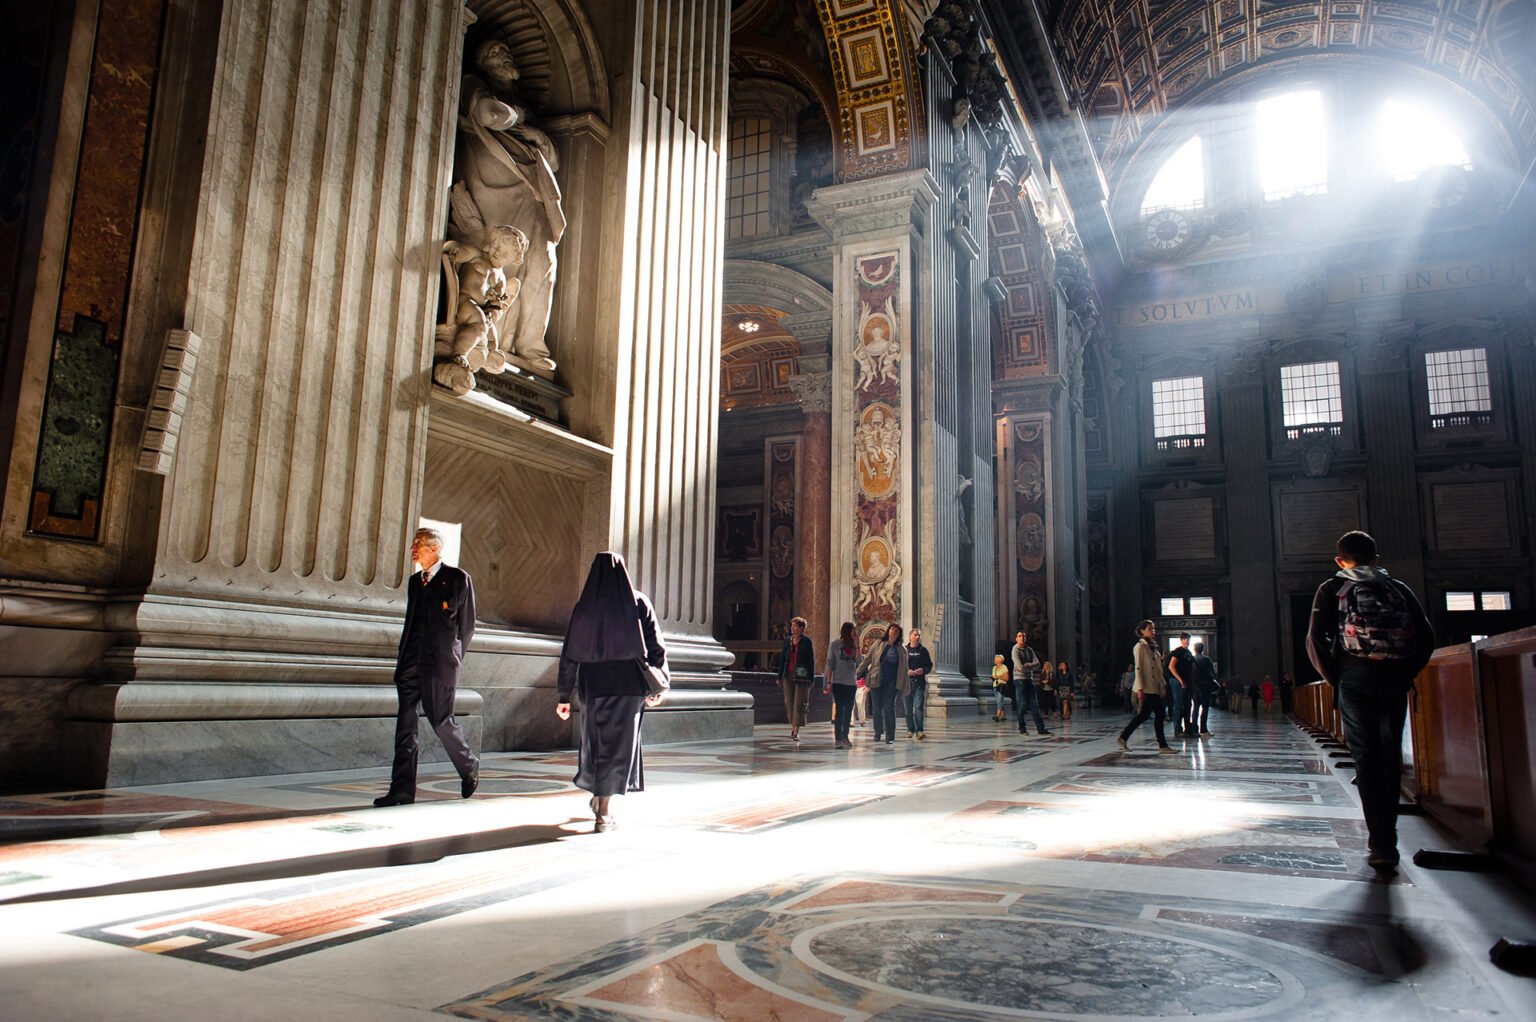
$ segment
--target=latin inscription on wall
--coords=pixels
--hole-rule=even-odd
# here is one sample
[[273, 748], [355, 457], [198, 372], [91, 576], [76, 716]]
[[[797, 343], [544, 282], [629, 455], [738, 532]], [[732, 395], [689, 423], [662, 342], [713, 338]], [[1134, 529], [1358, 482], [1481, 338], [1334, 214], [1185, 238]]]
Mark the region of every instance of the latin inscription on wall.
[[1279, 498], [1280, 556], [1297, 559], [1315, 557], [1326, 560], [1334, 555], [1338, 538], [1345, 532], [1361, 527], [1360, 497], [1357, 489], [1338, 490], [1282, 492]]
[[1504, 482], [1438, 484], [1432, 487], [1436, 547], [1440, 550], [1492, 550], [1509, 548], [1511, 539], [1507, 495]]
[[1213, 500], [1208, 498], [1160, 500], [1154, 504], [1154, 523], [1157, 561], [1213, 560], [1216, 556]]

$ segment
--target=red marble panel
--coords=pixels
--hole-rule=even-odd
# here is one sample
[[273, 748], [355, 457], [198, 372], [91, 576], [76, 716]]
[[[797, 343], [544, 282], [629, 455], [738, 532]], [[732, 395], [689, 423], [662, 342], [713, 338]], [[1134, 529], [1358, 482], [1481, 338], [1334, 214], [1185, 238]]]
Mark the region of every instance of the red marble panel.
[[786, 1022], [841, 1022], [848, 1014], [823, 1010], [768, 989], [731, 969], [721, 958], [718, 945], [711, 942], [684, 949], [586, 994], [584, 1000], [666, 1011], [669, 1018], [680, 1015], [723, 1022], [760, 1022], [768, 1019]]
[[834, 885], [804, 900], [793, 903], [791, 908], [798, 912], [845, 905], [873, 905], [920, 902], [966, 903], [975, 904], [999, 904], [1009, 896], [1001, 891], [970, 890], [948, 887], [910, 885], [865, 881], [846, 881]]

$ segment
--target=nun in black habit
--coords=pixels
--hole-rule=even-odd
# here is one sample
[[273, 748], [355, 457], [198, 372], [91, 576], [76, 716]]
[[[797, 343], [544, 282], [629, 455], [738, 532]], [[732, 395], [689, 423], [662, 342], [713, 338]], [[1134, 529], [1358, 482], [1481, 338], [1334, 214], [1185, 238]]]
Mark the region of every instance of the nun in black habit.
[[591, 806], [599, 833], [616, 825], [608, 809], [611, 795], [644, 790], [640, 732], [643, 709], [658, 702], [661, 696], [650, 697], [640, 660], [666, 670], [666, 651], [658, 636], [654, 611], [649, 598], [635, 591], [621, 556], [606, 551], [595, 556], [583, 589], [572, 613], [559, 666], [557, 715], [564, 721], [570, 717], [572, 691], [579, 692], [581, 707], [579, 761], [573, 784], [592, 793]]

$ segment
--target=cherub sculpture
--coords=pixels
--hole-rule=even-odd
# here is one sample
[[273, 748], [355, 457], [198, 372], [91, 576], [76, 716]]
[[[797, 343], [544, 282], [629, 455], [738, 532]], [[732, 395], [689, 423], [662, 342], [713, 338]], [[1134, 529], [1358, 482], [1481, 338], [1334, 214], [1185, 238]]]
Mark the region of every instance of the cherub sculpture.
[[520, 284], [514, 273], [527, 256], [528, 240], [522, 231], [509, 225], [484, 226], [470, 202], [467, 210], [460, 207], [467, 197], [462, 185], [456, 185], [449, 198], [474, 241], [449, 241], [444, 244], [442, 258], [451, 320], [438, 326], [435, 351], [438, 360], [433, 379], [460, 395], [474, 388], [473, 373], [483, 368], [496, 374], [506, 369], [508, 352], [503, 342], [508, 313], [519, 297]]

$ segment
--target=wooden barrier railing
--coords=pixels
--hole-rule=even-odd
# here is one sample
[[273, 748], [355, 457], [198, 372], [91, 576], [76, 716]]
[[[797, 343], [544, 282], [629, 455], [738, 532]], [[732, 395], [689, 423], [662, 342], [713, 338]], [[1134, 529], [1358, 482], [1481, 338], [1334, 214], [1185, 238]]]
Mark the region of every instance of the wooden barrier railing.
[[[1491, 852], [1529, 880], [1536, 879], [1536, 628], [1530, 628], [1438, 650], [1414, 683], [1405, 738], [1403, 790], [1430, 814], [1445, 824], [1468, 850]], [[1295, 715], [1306, 724], [1344, 742], [1342, 722], [1334, 705], [1332, 686], [1322, 681], [1295, 690]]]

